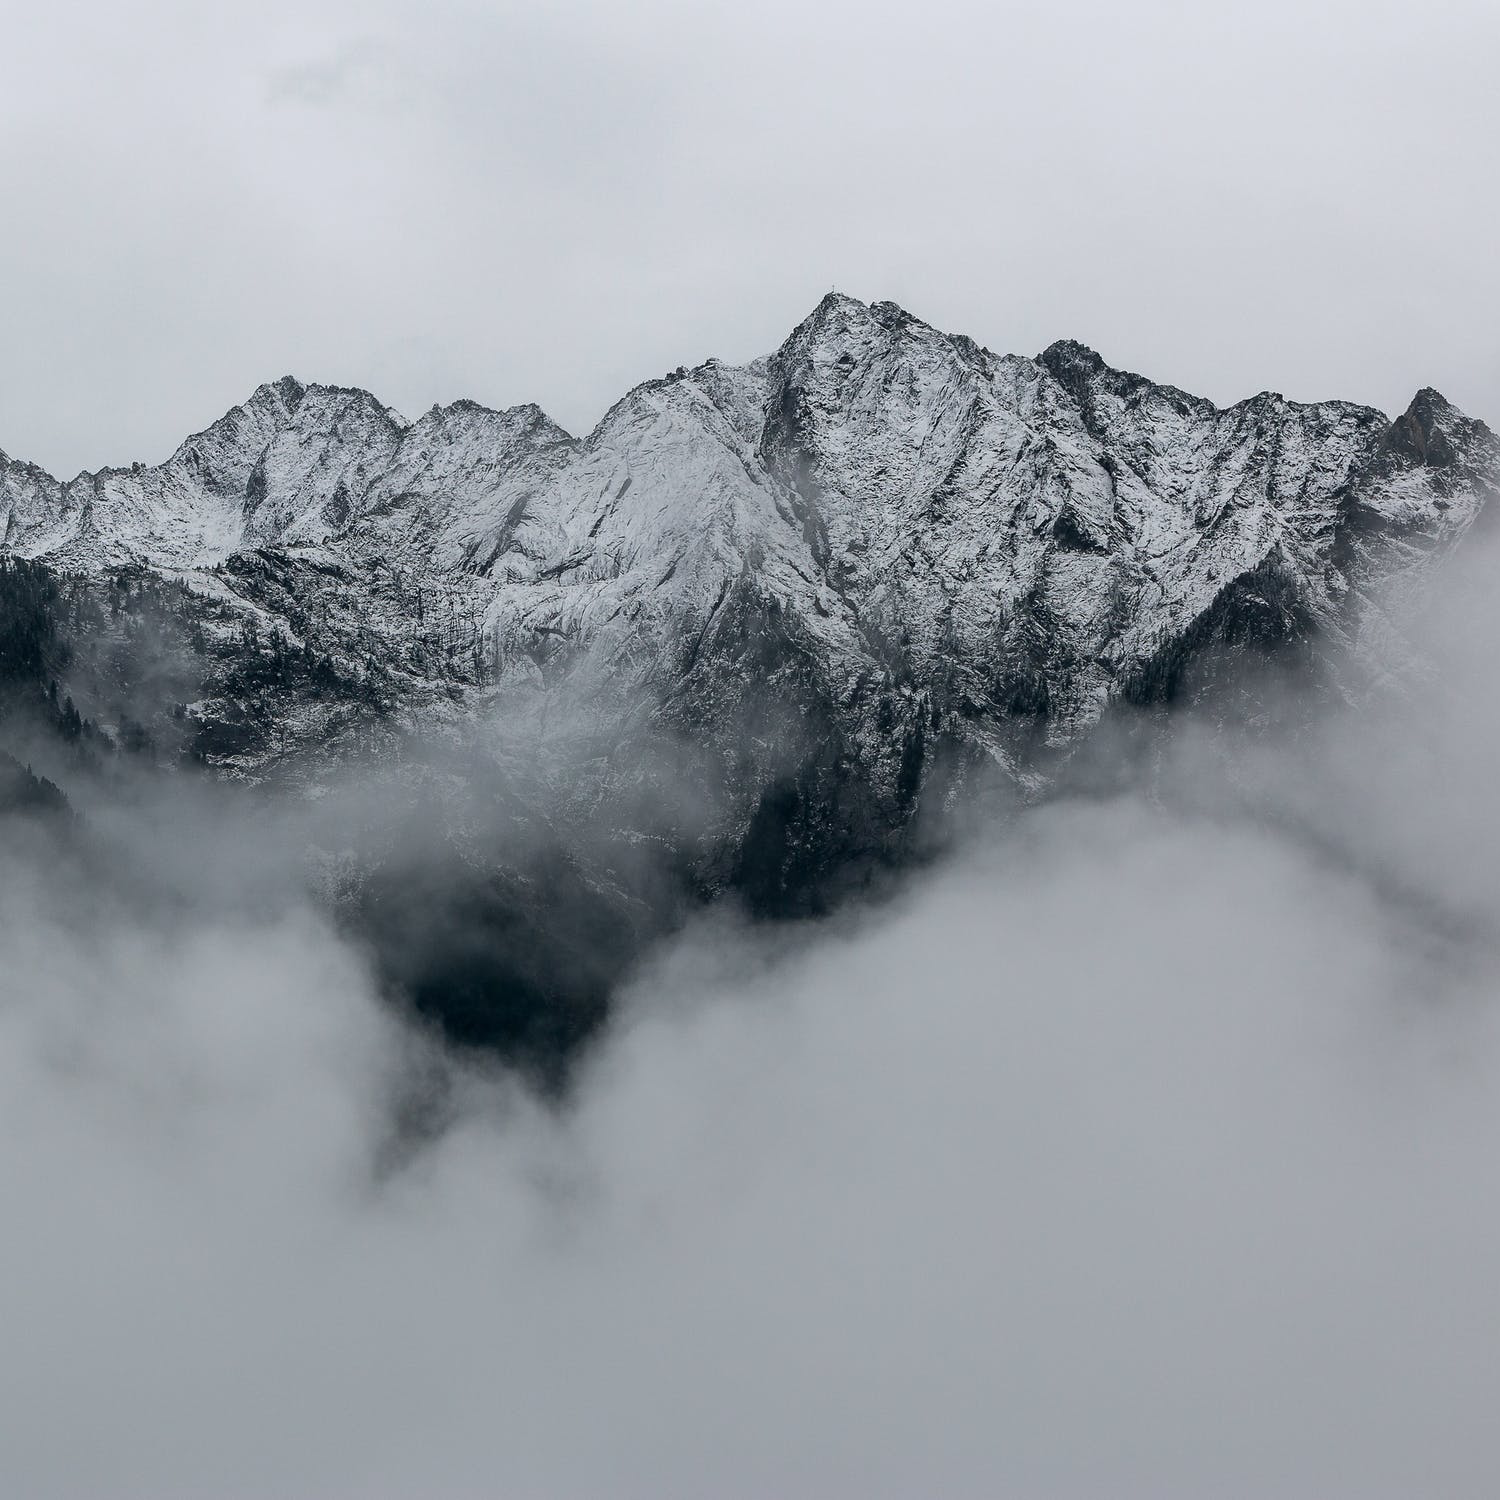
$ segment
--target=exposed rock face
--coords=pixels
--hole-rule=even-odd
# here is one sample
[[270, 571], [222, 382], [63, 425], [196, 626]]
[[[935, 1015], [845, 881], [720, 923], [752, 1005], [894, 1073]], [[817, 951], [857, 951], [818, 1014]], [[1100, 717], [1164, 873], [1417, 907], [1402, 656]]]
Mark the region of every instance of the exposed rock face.
[[1259, 395], [1227, 409], [1111, 367], [1079, 343], [1057, 342], [1036, 358], [997, 355], [883, 304], [829, 295], [770, 358], [737, 368], [712, 361], [632, 390], [585, 439], [571, 438], [533, 406], [496, 413], [463, 401], [408, 422], [366, 392], [277, 381], [185, 443], [164, 465], [87, 473], [67, 483], [0, 455], [2, 550], [95, 578], [115, 615], [148, 578], [173, 585], [173, 670], [98, 671], [74, 686], [84, 710], [109, 726], [125, 714], [170, 741], [170, 722], [203, 759], [236, 775], [316, 781], [332, 763], [415, 736], [475, 753], [501, 769], [518, 818], [600, 823], [666, 844], [706, 887], [735, 884], [766, 910], [798, 909], [851, 860], [893, 849], [923, 798], [980, 766], [1029, 784], [1117, 704], [1178, 697], [1201, 650], [1271, 652], [1284, 640], [1351, 646], [1377, 669], [1393, 638], [1374, 596], [1456, 542], [1494, 492], [1500, 443], [1428, 389], [1394, 422], [1369, 407]]

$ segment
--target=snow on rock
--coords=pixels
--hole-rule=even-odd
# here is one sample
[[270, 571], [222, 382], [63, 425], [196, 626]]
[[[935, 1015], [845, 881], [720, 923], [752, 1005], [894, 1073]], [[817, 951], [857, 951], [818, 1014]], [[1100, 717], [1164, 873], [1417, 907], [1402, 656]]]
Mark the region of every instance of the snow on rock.
[[[1375, 590], [1451, 546], [1492, 494], [1500, 446], [1491, 432], [1425, 389], [1397, 420], [1346, 402], [1298, 404], [1268, 392], [1226, 408], [1111, 367], [1083, 344], [1059, 341], [1035, 358], [999, 354], [930, 327], [893, 304], [829, 294], [772, 356], [740, 368], [711, 361], [631, 390], [584, 439], [570, 437], [533, 405], [497, 412], [462, 401], [408, 421], [366, 392], [282, 380], [264, 386], [158, 466], [105, 470], [66, 482], [0, 454], [0, 546], [84, 574], [136, 565], [198, 582], [196, 596], [276, 626], [318, 669], [322, 707], [266, 706], [309, 743], [336, 733], [339, 700], [365, 696], [414, 727], [457, 722], [502, 698], [513, 706], [585, 672], [604, 718], [640, 712], [719, 738], [726, 764], [751, 717], [784, 707], [876, 789], [877, 818], [899, 819], [922, 780], [935, 735], [1021, 773], [1038, 746], [1070, 744], [1118, 698], [1149, 696], [1181, 652], [1208, 632], [1235, 639], [1234, 610], [1251, 608], [1256, 631], [1304, 628], [1386, 649], [1388, 630]], [[235, 752], [248, 772], [271, 755], [265, 735]], [[780, 774], [768, 758], [749, 773], [767, 786]]]

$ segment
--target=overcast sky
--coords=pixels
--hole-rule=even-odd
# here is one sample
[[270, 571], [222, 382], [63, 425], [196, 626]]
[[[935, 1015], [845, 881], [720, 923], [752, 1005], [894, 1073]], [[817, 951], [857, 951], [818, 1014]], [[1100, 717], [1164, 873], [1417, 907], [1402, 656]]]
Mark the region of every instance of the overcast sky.
[[11, 6], [0, 51], [0, 447], [60, 471], [165, 456], [180, 438], [278, 374], [368, 386], [410, 414], [464, 394], [496, 406], [536, 399], [572, 430], [586, 430], [631, 383], [713, 354], [736, 360], [771, 350], [829, 287], [898, 301], [929, 321], [999, 349], [1033, 353], [1058, 336], [1081, 337], [1113, 361], [1228, 402], [1268, 386], [1300, 399], [1342, 395], [1398, 410], [1426, 382], [1481, 416], [1500, 417], [1494, 142], [1500, 138], [1500, 7], [1491, 0], [1263, 0], [1258, 5], [1092, 0], [998, 3], [768, 0], [752, 5], [305, 0], [230, 7], [173, 0]]

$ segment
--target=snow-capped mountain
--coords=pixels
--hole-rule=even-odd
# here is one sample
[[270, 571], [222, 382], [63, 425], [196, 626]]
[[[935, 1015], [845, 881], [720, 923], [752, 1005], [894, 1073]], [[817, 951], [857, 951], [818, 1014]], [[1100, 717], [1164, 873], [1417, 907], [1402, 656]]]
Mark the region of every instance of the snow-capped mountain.
[[[706, 826], [776, 894], [794, 845], [820, 866], [903, 827], [937, 767], [988, 764], [1024, 782], [1119, 702], [1170, 697], [1204, 650], [1269, 649], [1284, 639], [1351, 645], [1375, 667], [1394, 646], [1378, 594], [1452, 545], [1493, 494], [1500, 447], [1490, 430], [1424, 389], [1399, 418], [1338, 401], [1302, 405], [1268, 392], [1226, 408], [1112, 368], [1079, 343], [1058, 342], [1037, 357], [1003, 356], [930, 327], [893, 305], [829, 295], [772, 356], [738, 368], [712, 361], [636, 387], [583, 439], [572, 438], [532, 405], [498, 413], [463, 401], [409, 421], [364, 391], [276, 381], [185, 442], [167, 462], [58, 479], [0, 454], [3, 549], [124, 593], [142, 576], [171, 582], [189, 664], [155, 676], [155, 701], [101, 667], [80, 693], [103, 723], [177, 720], [206, 759], [243, 776], [306, 776], [374, 736], [435, 736], [509, 754], [576, 809], [598, 809], [599, 788], [681, 778], [717, 809]], [[690, 748], [690, 769], [660, 770], [662, 735]]]

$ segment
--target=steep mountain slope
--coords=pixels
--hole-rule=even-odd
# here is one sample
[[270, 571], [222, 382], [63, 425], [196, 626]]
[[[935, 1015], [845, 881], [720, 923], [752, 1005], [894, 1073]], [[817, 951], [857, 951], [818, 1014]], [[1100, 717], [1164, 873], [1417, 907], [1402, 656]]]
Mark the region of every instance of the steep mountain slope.
[[[1056, 343], [1035, 360], [992, 354], [964, 338], [945, 336], [895, 307], [830, 295], [770, 359], [738, 369], [711, 362], [635, 389], [581, 442], [529, 406], [499, 413], [461, 402], [409, 423], [367, 393], [278, 381], [184, 444], [162, 467], [107, 470], [62, 484], [27, 464], [0, 462], [5, 550], [75, 572], [138, 565], [180, 576], [213, 607], [387, 682], [391, 707], [421, 715], [452, 689], [553, 682], [587, 650], [633, 709], [638, 688], [700, 721], [742, 709], [747, 684], [715, 670], [761, 635], [808, 654], [822, 697], [861, 721], [901, 714], [891, 694], [924, 696], [927, 717], [1021, 773], [1028, 745], [1067, 743], [1131, 688], [1228, 592], [1274, 576], [1309, 623], [1343, 638], [1359, 635], [1370, 588], [1461, 535], [1491, 490], [1496, 440], [1428, 390], [1394, 423], [1372, 410], [1334, 401], [1304, 407], [1267, 393], [1226, 409], [1111, 368], [1080, 344]], [[328, 728], [317, 716], [277, 740], [317, 744]], [[248, 747], [236, 765], [259, 772], [267, 756]]]
[[588, 888], [634, 900], [645, 854], [697, 891], [736, 887], [762, 911], [807, 910], [865, 864], [902, 851], [920, 807], [950, 800], [976, 774], [1037, 788], [1114, 705], [1171, 702], [1211, 684], [1232, 693], [1237, 661], [1284, 650], [1337, 665], [1332, 686], [1354, 692], [1401, 655], [1389, 601], [1422, 584], [1494, 494], [1500, 442], [1428, 389], [1397, 419], [1342, 401], [1302, 405], [1268, 392], [1226, 408], [1110, 367], [1084, 346], [1062, 341], [1033, 359], [998, 355], [884, 304], [829, 295], [771, 357], [740, 368], [713, 361], [637, 387], [579, 440], [530, 405], [498, 413], [463, 401], [408, 421], [366, 392], [281, 381], [263, 387], [159, 466], [106, 470], [64, 483], [0, 454], [0, 550], [68, 575], [93, 601], [62, 687], [108, 732], [248, 778], [323, 790], [352, 764], [436, 794], [436, 819], [473, 867], [493, 872], [514, 848], [563, 850]]

